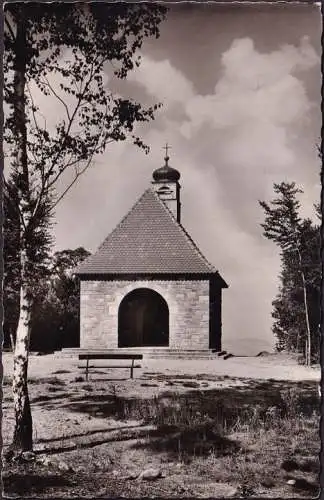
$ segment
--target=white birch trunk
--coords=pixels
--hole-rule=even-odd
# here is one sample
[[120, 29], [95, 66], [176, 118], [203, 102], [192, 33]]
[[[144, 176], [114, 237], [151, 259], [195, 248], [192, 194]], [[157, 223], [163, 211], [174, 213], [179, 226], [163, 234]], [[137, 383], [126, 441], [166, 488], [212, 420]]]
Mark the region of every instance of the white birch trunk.
[[29, 342], [30, 336], [30, 322], [31, 306], [27, 288], [24, 277], [27, 261], [26, 251], [22, 250], [21, 255], [22, 277], [22, 283], [20, 291], [20, 312], [16, 336], [16, 341], [14, 355], [14, 367], [12, 388], [13, 393], [15, 420], [15, 426], [13, 440], [11, 447], [15, 453], [32, 450], [33, 446], [32, 437], [32, 419], [28, 391], [27, 378]]
[[298, 257], [299, 259], [301, 277], [302, 281], [303, 289], [303, 297], [305, 313], [306, 332], [305, 353], [305, 362], [307, 366], [311, 366], [311, 335], [309, 318], [308, 309], [308, 299], [307, 294], [306, 281], [302, 266], [302, 261], [300, 252], [297, 246]]
[[15, 346], [15, 342], [13, 334], [11, 330], [11, 326], [10, 328], [10, 332], [9, 333], [10, 339], [11, 349], [14, 354]]
[[14, 65], [14, 75], [13, 88], [14, 98], [13, 102], [14, 110], [14, 124], [13, 131], [16, 143], [16, 169], [19, 181], [20, 240], [20, 262], [21, 266], [20, 295], [20, 312], [16, 335], [14, 358], [13, 382], [12, 386], [13, 392], [15, 419], [15, 426], [11, 450], [16, 454], [32, 449], [32, 420], [28, 393], [27, 378], [31, 306], [31, 299], [28, 288], [28, 258], [27, 237], [31, 211], [27, 148], [26, 109], [25, 96], [27, 56], [26, 21], [22, 13], [17, 19], [16, 51]]

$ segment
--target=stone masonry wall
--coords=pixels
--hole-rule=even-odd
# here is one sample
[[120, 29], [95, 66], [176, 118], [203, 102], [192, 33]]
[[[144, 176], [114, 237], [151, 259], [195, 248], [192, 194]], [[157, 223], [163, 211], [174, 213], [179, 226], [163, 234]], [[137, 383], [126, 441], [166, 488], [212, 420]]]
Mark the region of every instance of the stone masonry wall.
[[105, 348], [118, 348], [118, 311], [120, 303], [127, 294], [137, 288], [149, 288], [159, 293], [167, 302], [169, 309], [169, 347], [175, 349], [208, 349], [209, 345], [209, 280], [184, 281], [95, 281], [81, 280], [80, 305], [80, 347], [88, 349]]

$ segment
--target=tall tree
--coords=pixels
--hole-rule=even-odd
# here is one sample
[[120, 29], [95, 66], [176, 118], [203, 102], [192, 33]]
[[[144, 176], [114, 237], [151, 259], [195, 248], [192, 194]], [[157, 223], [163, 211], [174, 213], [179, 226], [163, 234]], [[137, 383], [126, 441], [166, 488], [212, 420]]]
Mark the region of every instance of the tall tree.
[[277, 196], [269, 204], [265, 202], [259, 202], [265, 213], [265, 221], [262, 225], [265, 237], [275, 242], [280, 247], [282, 266], [280, 294], [273, 303], [274, 308], [273, 315], [275, 322], [273, 330], [278, 340], [277, 348], [282, 349], [295, 350], [299, 351], [302, 341], [304, 345], [305, 360], [307, 365], [311, 364], [312, 345], [318, 334], [318, 315], [319, 307], [318, 303], [319, 273], [319, 229], [308, 219], [304, 220], [299, 216], [300, 203], [296, 197], [302, 192], [294, 183], [274, 184], [274, 191]]
[[[14, 183], [7, 183], [4, 190], [3, 204], [4, 214], [4, 245], [3, 249], [4, 265], [3, 301], [4, 305], [4, 341], [6, 346], [10, 345], [13, 351], [15, 350], [16, 330], [19, 317], [20, 303], [20, 296], [19, 292], [21, 275], [20, 270], [20, 261], [19, 214], [17, 208], [18, 200], [16, 187]], [[33, 263], [33, 267], [28, 277], [29, 285], [32, 290], [34, 298], [43, 293], [42, 284], [49, 274], [50, 251], [52, 244], [52, 239], [50, 231], [51, 223], [51, 219], [48, 214], [47, 207], [43, 211], [39, 211], [39, 219], [32, 234], [32, 238], [30, 248], [30, 256]]]
[[79, 281], [77, 277], [72, 274], [75, 269], [90, 253], [82, 247], [73, 250], [69, 249], [56, 252], [52, 257], [49, 269], [50, 274], [50, 278], [46, 280], [44, 292], [35, 303], [35, 313], [33, 317], [31, 328], [32, 333], [31, 338], [31, 344], [33, 349], [37, 349], [50, 350], [65, 347], [77, 347], [79, 343], [79, 335], [80, 331], [79, 318]]
[[[19, 216], [20, 307], [15, 345], [13, 387], [15, 426], [11, 454], [17, 454], [32, 449], [32, 423], [27, 384], [28, 355], [32, 307], [34, 295], [29, 279], [33, 266], [34, 234], [42, 218], [52, 214], [55, 207], [89, 166], [95, 156], [103, 152], [109, 143], [131, 138], [134, 144], [147, 150], [146, 146], [134, 131], [136, 124], [153, 119], [158, 105], [144, 109], [140, 103], [114, 95], [106, 81], [108, 68], [113, 68], [113, 78], [125, 79], [128, 73], [140, 64], [139, 52], [145, 37], [159, 36], [159, 25], [166, 13], [166, 9], [156, 4], [96, 3], [82, 4], [46, 3], [7, 3], [5, 7], [4, 58], [5, 89], [4, 96], [6, 111], [4, 130], [4, 144], [10, 170], [5, 184], [14, 183], [17, 193], [16, 209]], [[49, 98], [52, 109], [57, 109], [56, 123], [48, 123], [46, 111], [42, 110], [36, 95], [42, 96], [42, 102]], [[58, 181], [66, 184], [57, 192]], [[69, 170], [73, 172], [72, 178], [65, 175]]]
[[[302, 283], [298, 269], [298, 263], [296, 257], [292, 254], [287, 254], [282, 256], [279, 293], [273, 303], [273, 311], [272, 315], [274, 319], [273, 331], [277, 339], [277, 350], [286, 350], [304, 354], [305, 336], [304, 304]], [[319, 361], [319, 330], [318, 328], [320, 320], [320, 289], [321, 279], [320, 256], [320, 236], [319, 227], [307, 218], [301, 225], [301, 252], [305, 272], [308, 302], [309, 319], [311, 335], [311, 357], [313, 361]]]

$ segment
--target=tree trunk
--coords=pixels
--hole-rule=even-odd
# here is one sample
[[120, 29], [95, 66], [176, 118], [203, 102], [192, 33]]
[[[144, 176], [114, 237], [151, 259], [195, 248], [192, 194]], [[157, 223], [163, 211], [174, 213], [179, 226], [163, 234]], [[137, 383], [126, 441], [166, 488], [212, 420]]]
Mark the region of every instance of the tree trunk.
[[11, 326], [10, 329], [9, 333], [10, 339], [11, 349], [14, 354], [15, 348], [15, 342], [13, 333], [11, 329]]
[[13, 383], [12, 387], [13, 391], [15, 422], [15, 426], [13, 440], [11, 447], [15, 454], [25, 451], [29, 451], [33, 449], [32, 432], [32, 419], [29, 400], [27, 380], [28, 358], [30, 331], [30, 324], [31, 308], [30, 299], [24, 277], [27, 261], [26, 252], [23, 250], [21, 254], [22, 274], [22, 283], [20, 293], [20, 313], [16, 336], [16, 342], [14, 354], [14, 364]]
[[14, 168], [17, 179], [20, 222], [20, 262], [21, 266], [20, 295], [20, 312], [17, 329], [14, 356], [13, 392], [15, 419], [15, 427], [11, 449], [15, 454], [32, 449], [32, 421], [27, 383], [28, 356], [30, 331], [31, 303], [30, 291], [28, 286], [30, 267], [28, 259], [28, 237], [31, 214], [31, 204], [27, 153], [26, 102], [26, 94], [25, 96], [27, 53], [26, 20], [24, 16], [24, 8], [16, 16], [17, 29], [14, 66], [13, 94], [14, 119], [13, 124], [13, 134], [15, 139], [16, 155]]
[[305, 314], [306, 330], [305, 355], [305, 362], [307, 366], [311, 366], [311, 335], [309, 318], [308, 309], [308, 303], [307, 294], [306, 281], [302, 266], [302, 261], [300, 252], [298, 248], [297, 249], [299, 261], [301, 277], [302, 281], [303, 289], [303, 294]]

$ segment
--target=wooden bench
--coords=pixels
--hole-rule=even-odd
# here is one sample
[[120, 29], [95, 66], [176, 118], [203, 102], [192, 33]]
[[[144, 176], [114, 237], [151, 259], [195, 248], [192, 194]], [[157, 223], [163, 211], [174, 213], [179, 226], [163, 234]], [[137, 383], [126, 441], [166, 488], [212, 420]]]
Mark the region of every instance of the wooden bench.
[[137, 360], [143, 359], [143, 354], [133, 354], [115, 353], [117, 354], [107, 353], [98, 354], [96, 353], [86, 353], [84, 354], [79, 354], [79, 360], [86, 360], [86, 380], [88, 381], [89, 368], [107, 368], [107, 366], [89, 365], [89, 361], [94, 360], [113, 360], [117, 359], [130, 360], [132, 361], [131, 365], [117, 366], [111, 366], [114, 368], [130, 368], [130, 378], [133, 379], [133, 372], [134, 368], [141, 367], [138, 365], [134, 365], [134, 361]]

